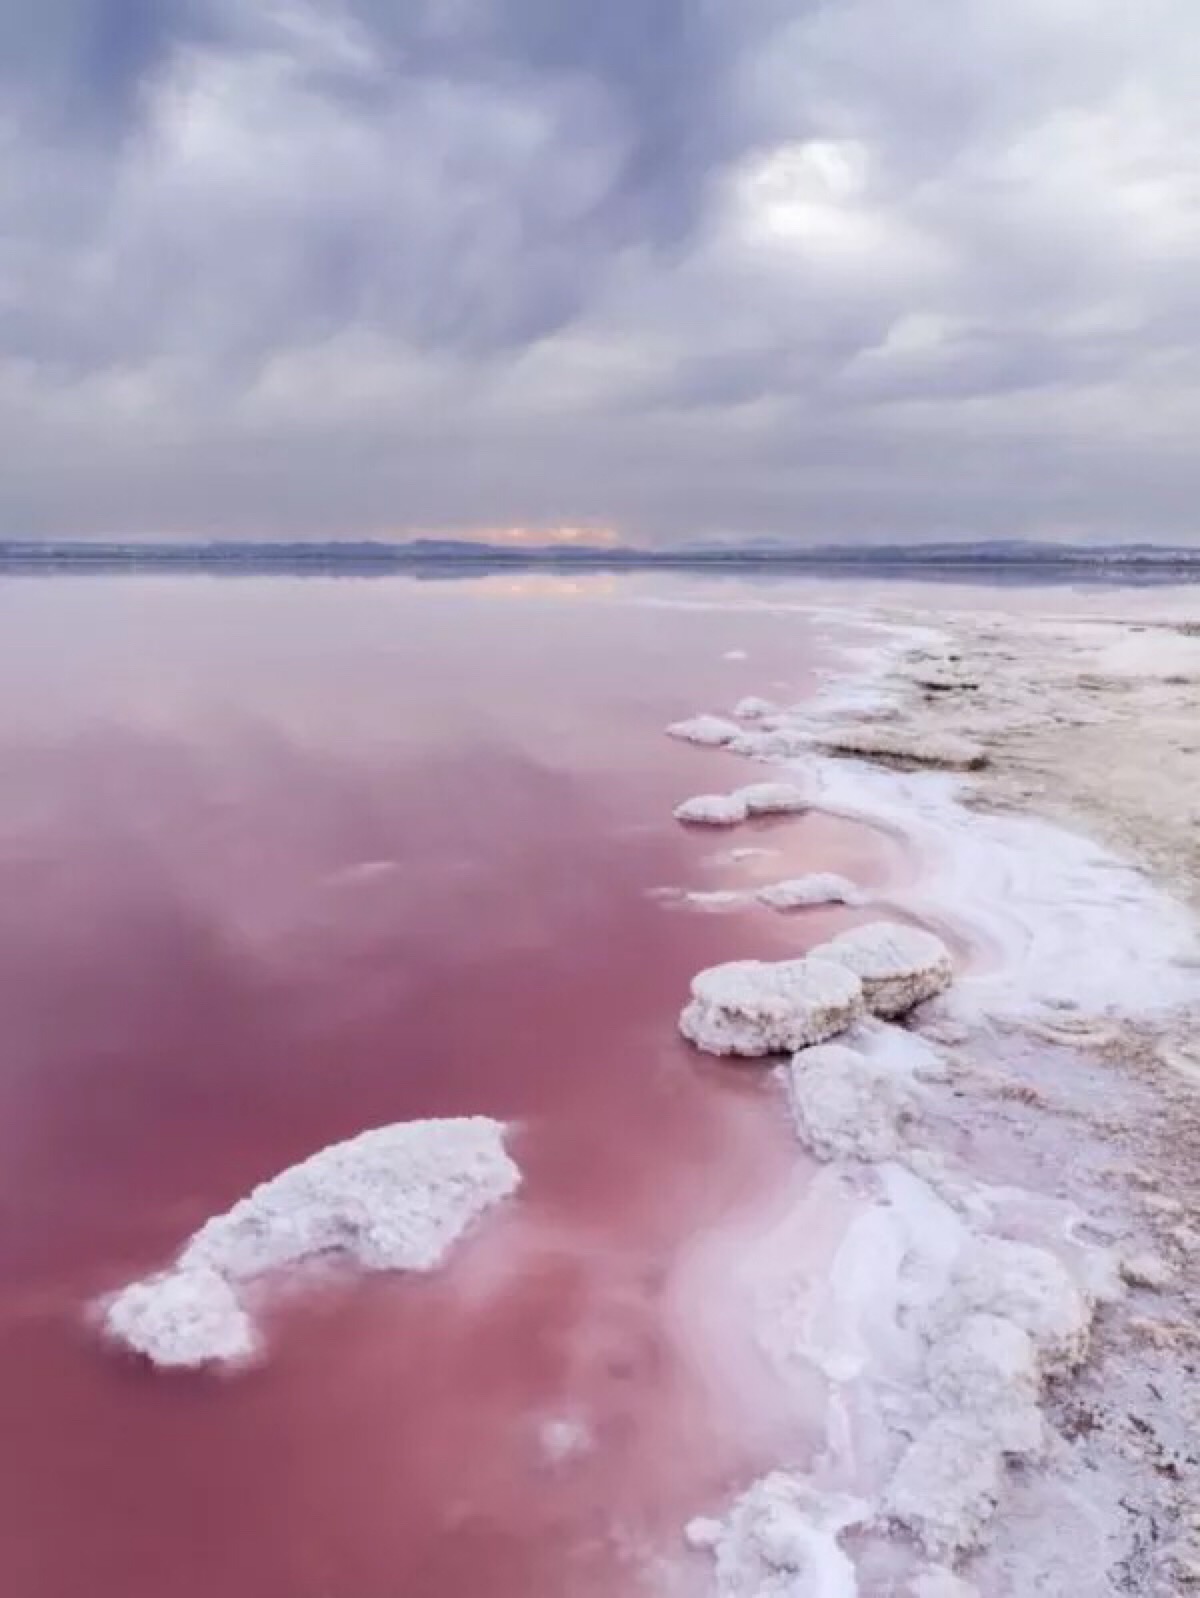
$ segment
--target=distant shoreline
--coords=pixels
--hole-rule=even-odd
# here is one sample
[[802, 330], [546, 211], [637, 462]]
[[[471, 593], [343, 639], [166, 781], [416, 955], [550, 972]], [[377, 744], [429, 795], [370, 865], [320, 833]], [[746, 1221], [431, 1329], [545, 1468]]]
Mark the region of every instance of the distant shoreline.
[[372, 542], [328, 543], [132, 544], [16, 541], [0, 542], [0, 574], [168, 571], [223, 575], [380, 575], [405, 572], [428, 578], [468, 577], [498, 571], [546, 570], [557, 573], [672, 570], [897, 577], [984, 577], [994, 581], [1054, 580], [1200, 581], [1200, 550], [1130, 544], [1104, 548], [1016, 543], [942, 544], [908, 549], [898, 546], [792, 549], [751, 548], [658, 550], [542, 547], [521, 549], [431, 540], [393, 545]]

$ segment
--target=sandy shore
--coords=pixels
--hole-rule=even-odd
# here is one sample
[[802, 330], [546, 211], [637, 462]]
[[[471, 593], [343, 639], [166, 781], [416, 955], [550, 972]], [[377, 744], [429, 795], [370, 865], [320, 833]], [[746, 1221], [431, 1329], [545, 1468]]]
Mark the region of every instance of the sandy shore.
[[[821, 1303], [838, 1348], [874, 1318], [900, 1336], [918, 1330], [899, 1365], [867, 1346], [852, 1377], [831, 1377], [832, 1424], [825, 1453], [802, 1471], [761, 1482], [735, 1506], [716, 1542], [721, 1593], [912, 1594], [914, 1598], [1107, 1598], [1118, 1593], [1160, 1598], [1200, 1589], [1200, 1270], [1200, 938], [1200, 595], [1174, 594], [1158, 616], [1155, 596], [1135, 595], [1082, 615], [962, 606], [858, 612], [878, 641], [853, 651], [816, 706], [762, 707], [730, 748], [785, 769], [814, 805], [905, 836], [920, 868], [881, 908], [937, 929], [965, 954], [953, 993], [913, 1012], [907, 1031], [934, 1051], [936, 1066], [918, 1069], [920, 1105], [902, 1153], [890, 1161], [829, 1167], [863, 1226], [892, 1227], [889, 1246], [864, 1263], [850, 1223], [828, 1274], [858, 1270], [853, 1313]], [[1042, 1376], [1044, 1435], [1036, 1448], [1007, 1448], [1003, 1481], [962, 1489], [970, 1460], [930, 1449], [914, 1496], [910, 1455], [931, 1406], [920, 1350], [931, 1334], [913, 1307], [912, 1284], [979, 1239], [1029, 1243], [1066, 1268], [1088, 1306], [1087, 1353]], [[784, 1520], [796, 1538], [795, 1566], [775, 1547]], [[796, 1569], [798, 1586], [771, 1586], [772, 1572]], [[790, 1284], [788, 1317], [804, 1294]]]

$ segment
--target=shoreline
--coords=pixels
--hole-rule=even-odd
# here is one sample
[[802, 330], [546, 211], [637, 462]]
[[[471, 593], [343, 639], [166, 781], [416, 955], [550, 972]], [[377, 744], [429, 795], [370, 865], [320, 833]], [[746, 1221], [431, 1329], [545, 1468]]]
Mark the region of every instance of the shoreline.
[[[737, 1598], [767, 1591], [773, 1556], [762, 1540], [765, 1519], [791, 1516], [801, 1592], [826, 1595], [893, 1591], [934, 1598], [1040, 1593], [1072, 1598], [1179, 1593], [1200, 1580], [1200, 1527], [1192, 1519], [1196, 1302], [1187, 1293], [1187, 1268], [1200, 1239], [1187, 1222], [1200, 1196], [1187, 1182], [1188, 1146], [1200, 1155], [1200, 1061], [1187, 1081], [1189, 1017], [1200, 1007], [1200, 956], [1194, 919], [1135, 867], [1091, 839], [1129, 846], [1172, 792], [1156, 782], [1163, 759], [1125, 762], [1113, 805], [1113, 726], [1137, 716], [1142, 744], [1158, 732], [1183, 787], [1194, 753], [1176, 729], [1186, 718], [1193, 647], [1200, 684], [1200, 641], [1188, 624], [967, 614], [896, 618], [882, 609], [869, 614], [881, 644], [856, 651], [815, 703], [755, 716], [727, 747], [779, 767], [817, 808], [903, 832], [925, 867], [913, 888], [887, 897], [902, 913], [967, 942], [976, 957], [949, 993], [916, 1011], [907, 1030], [939, 1059], [920, 1078], [919, 1134], [897, 1162], [827, 1166], [831, 1178], [867, 1187], [876, 1218], [897, 1204], [901, 1168], [913, 1203], [942, 1205], [976, 1232], [1050, 1248], [1086, 1299], [1092, 1347], [1073, 1372], [1052, 1371], [1040, 1398], [1046, 1433], [1037, 1448], [1010, 1450], [1002, 1481], [983, 1483], [969, 1504], [954, 1484], [928, 1523], [962, 1518], [924, 1563], [913, 1555], [913, 1520], [898, 1539], [887, 1496], [899, 1448], [919, 1434], [921, 1378], [908, 1371], [910, 1413], [895, 1423], [896, 1371], [830, 1387], [854, 1428], [874, 1406], [873, 1466], [863, 1499], [863, 1451], [833, 1437], [815, 1470], [785, 1470], [755, 1485], [704, 1534], [716, 1555], [719, 1592]], [[1147, 863], [1196, 902], [1186, 821], [1157, 832]], [[896, 1266], [896, 1286], [920, 1251], [916, 1210]], [[885, 1310], [910, 1337], [923, 1331], [901, 1293]], [[978, 750], [980, 770], [950, 773], [965, 747]], [[851, 746], [867, 734], [881, 746], [869, 760]]]

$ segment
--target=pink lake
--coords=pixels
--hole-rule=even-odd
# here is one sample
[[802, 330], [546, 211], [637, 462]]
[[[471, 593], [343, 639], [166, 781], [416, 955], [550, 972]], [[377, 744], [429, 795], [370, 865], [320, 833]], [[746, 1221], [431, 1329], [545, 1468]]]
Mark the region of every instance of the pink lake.
[[[134, 577], [11, 581], [0, 586], [0, 1396], [0, 1589], [15, 1598], [522, 1598], [663, 1593], [682, 1554], [681, 1527], [807, 1439], [795, 1425], [750, 1404], [733, 1368], [753, 1351], [693, 1334], [672, 1286], [695, 1239], [774, 1201], [800, 1159], [765, 1073], [697, 1057], [676, 1035], [676, 1016], [695, 970], [726, 958], [801, 952], [850, 920], [851, 911], [703, 913], [666, 906], [653, 888], [726, 888], [819, 868], [880, 886], [905, 868], [894, 841], [815, 813], [716, 833], [679, 827], [670, 812], [681, 797], [754, 779], [743, 760], [664, 738], [667, 721], [758, 693], [794, 700], [812, 692], [831, 645], [802, 615], [744, 604], [750, 591], [659, 580], [419, 582]], [[100, 1344], [84, 1318], [92, 1298], [166, 1262], [193, 1229], [262, 1179], [332, 1142], [394, 1120], [466, 1112], [509, 1119], [525, 1182], [520, 1198], [485, 1221], [436, 1276], [342, 1280], [276, 1305], [265, 1364], [236, 1378], [158, 1373]], [[739, 864], [718, 857], [747, 843], [779, 853]]]

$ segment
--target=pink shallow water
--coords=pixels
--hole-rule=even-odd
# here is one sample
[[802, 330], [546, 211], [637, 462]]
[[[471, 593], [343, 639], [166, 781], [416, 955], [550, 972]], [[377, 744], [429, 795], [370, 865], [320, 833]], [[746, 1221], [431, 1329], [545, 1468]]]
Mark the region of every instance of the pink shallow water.
[[[754, 692], [809, 693], [822, 645], [796, 617], [626, 603], [628, 591], [535, 592], [380, 583], [120, 580], [21, 582], [0, 588], [0, 1309], [0, 1585], [11, 1598], [346, 1598], [663, 1592], [682, 1522], [806, 1439], [779, 1416], [745, 1411], [745, 1386], [721, 1381], [721, 1362], [753, 1355], [691, 1335], [669, 1288], [692, 1241], [770, 1202], [795, 1171], [797, 1153], [762, 1074], [697, 1058], [675, 1035], [675, 1016], [694, 970], [725, 957], [798, 951], [849, 921], [850, 911], [717, 916], [669, 911], [647, 891], [655, 886], [730, 887], [765, 874], [718, 858], [735, 843], [778, 848], [778, 874], [830, 868], [878, 885], [901, 865], [890, 841], [817, 814], [713, 834], [677, 827], [669, 811], [686, 794], [752, 779], [745, 762], [663, 738], [667, 720]], [[191, 1230], [259, 1180], [331, 1142], [394, 1119], [481, 1112], [509, 1119], [526, 1186], [432, 1277], [337, 1281], [273, 1306], [268, 1362], [239, 1379], [157, 1374], [100, 1346], [83, 1322], [90, 1298], [166, 1261]]]

